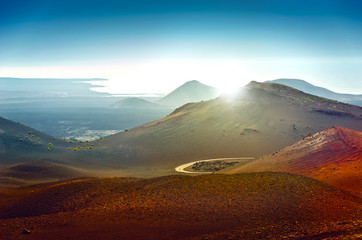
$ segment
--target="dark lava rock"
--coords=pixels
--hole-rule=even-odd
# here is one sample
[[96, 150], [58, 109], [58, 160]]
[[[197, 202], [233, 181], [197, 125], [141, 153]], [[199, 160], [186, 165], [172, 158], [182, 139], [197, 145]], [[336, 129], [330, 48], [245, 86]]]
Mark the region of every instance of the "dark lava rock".
[[22, 234], [30, 234], [31, 233], [28, 229], [24, 229], [22, 232]]

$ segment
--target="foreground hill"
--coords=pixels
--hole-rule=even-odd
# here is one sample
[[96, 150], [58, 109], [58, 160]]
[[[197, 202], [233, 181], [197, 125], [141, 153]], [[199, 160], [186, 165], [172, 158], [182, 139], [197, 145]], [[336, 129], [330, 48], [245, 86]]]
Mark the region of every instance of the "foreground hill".
[[157, 103], [168, 106], [179, 107], [187, 103], [203, 101], [212, 99], [218, 96], [219, 92], [217, 88], [205, 85], [195, 80], [187, 82], [176, 89], [158, 101]]
[[287, 172], [299, 174], [314, 178], [351, 192], [362, 197], [362, 180], [361, 176], [362, 166], [362, 132], [355, 131], [339, 127], [334, 127], [308, 136], [296, 143], [277, 152], [262, 157], [255, 161], [239, 167], [234, 167], [230, 170], [224, 170], [224, 172], [233, 173], [258, 172]]
[[[310, 178], [284, 173], [255, 173], [236, 175], [206, 175], [197, 177], [179, 176], [170, 176], [151, 179], [113, 178], [81, 180], [46, 186], [22, 188], [0, 193], [0, 223], [2, 227], [0, 238], [5, 239], [207, 239], [280, 239], [284, 238], [303, 239], [316, 239], [321, 236], [332, 239], [351, 238], [357, 237], [361, 229], [361, 224], [358, 220], [361, 216], [361, 199], [341, 190]], [[26, 229], [30, 234], [19, 234]]]
[[289, 145], [293, 144], [309, 134], [317, 132], [336, 125], [356, 130], [362, 131], [362, 108], [304, 93], [298, 90], [277, 84], [252, 82], [234, 96], [222, 96], [216, 99], [203, 102], [187, 104], [177, 109], [167, 117], [135, 128], [127, 132], [116, 134], [94, 142], [102, 159], [102, 164], [112, 164], [124, 169], [138, 167], [145, 168], [150, 173], [159, 169], [169, 170], [165, 174], [180, 164], [203, 159], [230, 157], [253, 157], [274, 152]]
[[277, 80], [265, 81], [268, 83], [273, 83], [282, 84], [297, 89], [306, 93], [330, 99], [332, 99], [343, 102], [350, 103], [355, 105], [362, 106], [362, 95], [360, 94], [347, 94], [337, 93], [324, 88], [313, 85], [303, 80], [295, 79], [275, 79]]

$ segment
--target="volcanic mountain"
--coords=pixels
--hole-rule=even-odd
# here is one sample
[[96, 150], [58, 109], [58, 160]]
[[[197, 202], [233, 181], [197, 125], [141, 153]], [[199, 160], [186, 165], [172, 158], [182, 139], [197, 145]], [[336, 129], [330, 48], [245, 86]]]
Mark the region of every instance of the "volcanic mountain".
[[252, 82], [234, 95], [223, 95], [213, 100], [187, 104], [177, 109], [165, 118], [137, 127], [128, 131], [109, 136], [92, 142], [85, 142], [67, 141], [51, 137], [29, 128], [2, 118], [0, 122], [0, 153], [2, 168], [14, 163], [35, 160], [42, 160], [65, 164], [82, 168], [90, 166], [97, 168], [101, 167], [119, 169], [122, 176], [156, 176], [173, 173], [176, 166], [189, 162], [205, 159], [229, 157], [256, 157], [264, 154], [268, 154], [293, 144], [309, 134], [321, 131], [332, 126], [340, 126], [355, 130], [362, 131], [362, 109], [359, 107], [311, 95], [283, 85], [277, 84]]
[[299, 174], [314, 178], [351, 192], [362, 197], [362, 180], [361, 176], [362, 166], [362, 132], [355, 131], [339, 127], [333, 127], [326, 130], [313, 134], [308, 135], [302, 140], [292, 145], [274, 153], [262, 157], [248, 164], [238, 167], [234, 167], [230, 170], [225, 170], [222, 172], [233, 173], [258, 172], [287, 172]]
[[277, 84], [252, 82], [232, 96], [224, 95], [212, 100], [196, 103], [189, 103], [177, 109], [167, 117], [118, 134], [113, 135], [94, 142], [100, 154], [98, 157], [103, 156], [103, 164], [111, 164], [123, 168], [139, 166], [151, 171], [159, 169], [170, 170], [180, 164], [203, 159], [229, 157], [259, 156], [264, 154], [268, 154], [295, 143], [311, 133], [316, 133], [332, 126], [340, 126], [356, 130], [362, 131], [362, 108], [311, 95], [283, 85]]
[[122, 178], [83, 179], [49, 185], [44, 185], [0, 191], [0, 239], [78, 239], [159, 239], [307, 239], [320, 239], [320, 236], [331, 239], [355, 239], [360, 233], [361, 199], [344, 191], [310, 178], [286, 173], [253, 173], [249, 174], [225, 175], [214, 174], [195, 177], [185, 176], [171, 176], [148, 179]]
[[324, 88], [313, 85], [303, 80], [295, 79], [275, 79], [277, 80], [266, 81], [266, 83], [273, 83], [282, 84], [299, 90], [310, 94], [322, 97], [339, 101], [349, 103], [360, 106], [362, 106], [362, 95], [360, 94], [347, 94], [337, 93]]
[[164, 105], [175, 107], [179, 107], [187, 103], [203, 101], [213, 99], [219, 95], [218, 89], [201, 83], [195, 80], [187, 82], [173, 91], [169, 94], [159, 100], [157, 103]]

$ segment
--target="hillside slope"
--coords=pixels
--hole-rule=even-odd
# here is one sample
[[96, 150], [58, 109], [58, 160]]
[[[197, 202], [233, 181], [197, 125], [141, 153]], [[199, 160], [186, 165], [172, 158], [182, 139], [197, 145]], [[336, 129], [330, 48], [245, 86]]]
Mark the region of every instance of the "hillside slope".
[[[203, 102], [187, 104], [177, 109], [167, 117], [141, 126], [124, 133], [116, 134], [93, 143], [103, 155], [103, 163], [116, 165], [122, 168], [139, 166], [157, 169], [172, 169], [180, 164], [203, 159], [229, 157], [237, 157], [258, 156], [276, 151], [294, 143], [311, 133], [317, 132], [336, 125], [356, 130], [362, 131], [362, 108], [310, 95], [289, 87], [277, 84], [251, 82], [235, 96], [223, 96], [213, 100]], [[112, 156], [118, 156], [117, 160]]]
[[275, 153], [264, 156], [255, 161], [239, 167], [235, 167], [230, 170], [225, 170], [222, 172], [233, 173], [258, 172], [287, 172], [299, 174], [314, 178], [351, 192], [362, 197], [362, 179], [361, 175], [362, 167], [362, 132], [355, 131], [339, 127], [333, 127], [326, 130], [307, 136], [302, 140]]

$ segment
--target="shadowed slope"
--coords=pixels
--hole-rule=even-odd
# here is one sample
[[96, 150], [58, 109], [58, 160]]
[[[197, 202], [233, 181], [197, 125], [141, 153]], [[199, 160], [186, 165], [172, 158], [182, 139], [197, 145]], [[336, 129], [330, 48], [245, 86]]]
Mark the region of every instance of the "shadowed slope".
[[[360, 206], [361, 200], [357, 197], [313, 179], [290, 174], [276, 173], [254, 173], [237, 175], [211, 175], [194, 177], [180, 176], [170, 176], [146, 180], [140, 179], [115, 178], [84, 180], [44, 187], [19, 189], [5, 197], [14, 200], [3, 202], [0, 211], [0, 224], [4, 227], [0, 237], [6, 236], [11, 239], [11, 235], [25, 228], [31, 229], [32, 233], [25, 238], [29, 239], [101, 239], [121, 238], [126, 239], [183, 239], [200, 238], [204, 235], [222, 233], [227, 235], [232, 231], [250, 231], [243, 239], [283, 237], [292, 234], [299, 236], [310, 236], [329, 231], [335, 222], [343, 222], [344, 225], [361, 217]], [[22, 239], [20, 234], [12, 235]]]
[[69, 147], [73, 147], [74, 143], [50, 136], [27, 126], [0, 117], [0, 158], [1, 160], [0, 165], [6, 165], [17, 162], [21, 162], [25, 160], [39, 160], [39, 158], [49, 158], [65, 151]]
[[0, 117], [0, 169], [5, 168], [17, 163], [21, 163], [27, 161], [41, 161], [53, 163], [60, 163], [85, 168], [89, 166], [89, 162], [84, 158], [84, 154], [77, 154], [80, 152], [91, 151], [93, 147], [92, 143], [87, 141], [85, 142], [73, 140], [69, 140], [53, 137], [22, 124], [11, 121], [4, 118]]
[[357, 195], [361, 196], [362, 190], [361, 168], [362, 164], [362, 133], [344, 128], [338, 127], [334, 127], [308, 136], [298, 142], [275, 153], [261, 157], [257, 160], [242, 166], [234, 168], [231, 170], [224, 170], [223, 172], [234, 173], [272, 171], [277, 172], [287, 172], [305, 175], [328, 183], [351, 192]]

